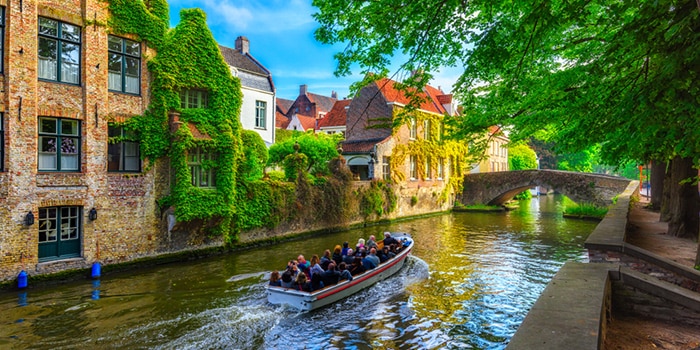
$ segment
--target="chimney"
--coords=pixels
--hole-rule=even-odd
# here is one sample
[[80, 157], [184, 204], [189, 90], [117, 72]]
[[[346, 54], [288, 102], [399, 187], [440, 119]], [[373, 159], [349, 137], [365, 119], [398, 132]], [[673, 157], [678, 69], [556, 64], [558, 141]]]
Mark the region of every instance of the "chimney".
[[332, 96], [332, 98], [337, 100], [338, 98], [337, 92], [336, 91], [332, 91], [331, 98]]
[[305, 84], [301, 85], [300, 86], [300, 95], [306, 95], [307, 93], [307, 85]]
[[248, 54], [249, 52], [249, 48], [250, 44], [248, 39], [244, 36], [240, 36], [236, 38], [235, 45], [235, 49], [241, 53], [242, 54]]

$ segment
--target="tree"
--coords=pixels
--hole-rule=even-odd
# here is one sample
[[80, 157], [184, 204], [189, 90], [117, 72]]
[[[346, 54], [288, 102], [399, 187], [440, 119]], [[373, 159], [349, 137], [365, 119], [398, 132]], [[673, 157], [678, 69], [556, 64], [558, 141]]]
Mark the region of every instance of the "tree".
[[[320, 12], [314, 15], [320, 26], [315, 35], [323, 43], [346, 43], [346, 49], [336, 55], [339, 75], [348, 73], [352, 64], [357, 63], [366, 71], [385, 72], [394, 53], [402, 52], [408, 60], [401, 67], [410, 70], [420, 69], [427, 76], [441, 67], [458, 65], [466, 67], [455, 86], [457, 97], [464, 102], [464, 118], [457, 121], [463, 131], [479, 130], [493, 124], [512, 127], [511, 139], [517, 141], [544, 130], [561, 153], [581, 151], [595, 144], [601, 144], [601, 159], [608, 164], [623, 164], [628, 161], [671, 160], [670, 170], [676, 174], [691, 174], [698, 163], [700, 144], [700, 62], [700, 12], [695, 2], [670, 0], [623, 2], [610, 0], [538, 1], [529, 2], [424, 0], [420, 1], [380, 0], [369, 2], [349, 2], [342, 0], [313, 0]], [[680, 184], [680, 176], [671, 176], [670, 216], [669, 235], [698, 237], [697, 215], [699, 198], [697, 190]], [[426, 78], [413, 78], [411, 82], [425, 82]]]
[[508, 148], [508, 154], [509, 170], [518, 170], [537, 169], [537, 156], [534, 151], [530, 147], [523, 143]]
[[599, 159], [598, 151], [599, 149], [598, 144], [577, 152], [561, 154], [557, 156], [557, 168], [561, 170], [581, 172], [592, 172], [594, 165], [598, 164], [598, 157]]
[[248, 182], [261, 179], [263, 177], [264, 169], [268, 159], [268, 151], [263, 139], [257, 132], [250, 130], [241, 130], [241, 142], [243, 146], [243, 158], [239, 164], [239, 177], [243, 182]]
[[307, 159], [307, 166], [306, 171], [312, 174], [325, 174], [329, 173], [328, 162], [338, 156], [337, 146], [339, 139], [339, 135], [329, 135], [322, 133], [304, 133], [296, 137], [289, 138], [279, 143], [276, 143], [269, 148], [269, 155], [268, 164], [273, 165], [283, 165], [284, 160], [287, 156], [295, 153], [294, 145], [298, 143], [299, 149], [299, 153], [305, 155]]

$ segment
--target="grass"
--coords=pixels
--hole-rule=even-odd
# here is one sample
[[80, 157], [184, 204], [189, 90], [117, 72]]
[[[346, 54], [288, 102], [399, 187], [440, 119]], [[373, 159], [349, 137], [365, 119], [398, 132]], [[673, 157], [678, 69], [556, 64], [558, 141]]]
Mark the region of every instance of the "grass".
[[572, 216], [592, 218], [596, 218], [600, 219], [604, 218], [608, 211], [608, 207], [602, 207], [591, 204], [580, 204], [573, 206], [567, 206], [564, 211], [564, 215], [568, 216]]

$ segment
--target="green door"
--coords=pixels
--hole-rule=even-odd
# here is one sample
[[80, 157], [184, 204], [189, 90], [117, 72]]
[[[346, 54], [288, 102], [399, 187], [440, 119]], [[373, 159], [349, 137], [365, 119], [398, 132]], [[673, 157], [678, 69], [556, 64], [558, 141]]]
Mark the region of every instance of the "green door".
[[77, 257], [81, 256], [81, 207], [72, 207], [48, 207], [39, 209], [39, 262], [46, 261]]

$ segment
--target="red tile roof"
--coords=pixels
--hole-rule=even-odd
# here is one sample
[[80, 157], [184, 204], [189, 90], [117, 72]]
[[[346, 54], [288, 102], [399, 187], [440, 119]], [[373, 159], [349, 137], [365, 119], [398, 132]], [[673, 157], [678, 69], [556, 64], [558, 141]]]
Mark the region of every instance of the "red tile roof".
[[[438, 102], [438, 96], [446, 95], [442, 91], [430, 86], [425, 86], [423, 90], [418, 95], [422, 100], [419, 106], [419, 109], [438, 114], [444, 114], [446, 111], [440, 102]], [[396, 85], [396, 82], [387, 78], [382, 78], [374, 82], [381, 91], [387, 101], [397, 103], [404, 105], [408, 105], [411, 101], [404, 91], [399, 90]]]
[[318, 127], [331, 127], [346, 126], [347, 112], [346, 108], [349, 104], [353, 100], [347, 99], [345, 100], [340, 100], [336, 102], [331, 110], [327, 113], [325, 117], [320, 120]]
[[308, 130], [314, 130], [316, 126], [316, 119], [312, 117], [305, 116], [297, 114], [296, 116], [299, 120], [301, 124], [305, 131]]
[[286, 129], [290, 123], [290, 119], [288, 118], [283, 114], [278, 111], [276, 111], [275, 118], [275, 127], [277, 128]]

